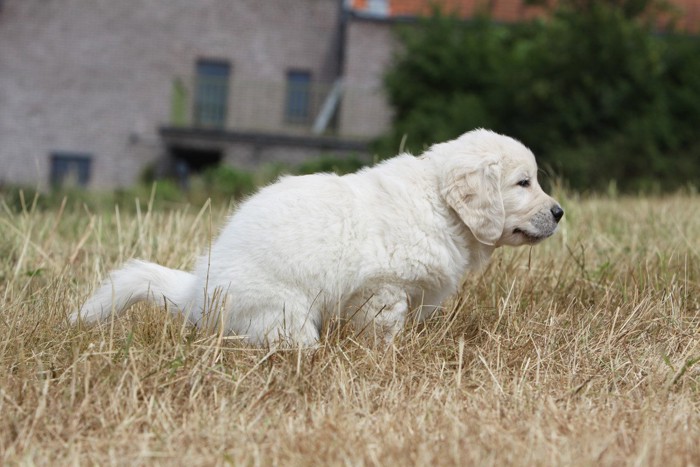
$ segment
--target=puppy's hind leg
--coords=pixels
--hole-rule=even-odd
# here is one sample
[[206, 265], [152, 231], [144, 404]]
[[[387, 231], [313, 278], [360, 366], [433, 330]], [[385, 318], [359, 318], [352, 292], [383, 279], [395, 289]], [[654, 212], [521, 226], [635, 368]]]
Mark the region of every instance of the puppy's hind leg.
[[388, 344], [404, 327], [409, 308], [409, 302], [407, 294], [402, 288], [392, 285], [387, 285], [373, 291], [362, 294], [363, 300], [352, 300], [355, 309], [348, 310], [352, 315], [358, 332], [362, 334], [368, 334]]
[[252, 313], [247, 313], [250, 318], [247, 323], [239, 332], [247, 336], [248, 340], [252, 343], [286, 347], [300, 347], [308, 348], [317, 346], [320, 338], [321, 318], [320, 311], [314, 306], [301, 301], [295, 302], [287, 300], [283, 303], [279, 302], [265, 307], [259, 307]]

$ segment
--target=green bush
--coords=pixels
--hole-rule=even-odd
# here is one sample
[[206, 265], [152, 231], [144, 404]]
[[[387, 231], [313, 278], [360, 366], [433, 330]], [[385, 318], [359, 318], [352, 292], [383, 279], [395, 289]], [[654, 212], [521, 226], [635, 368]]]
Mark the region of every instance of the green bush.
[[208, 168], [203, 171], [201, 176], [205, 183], [205, 188], [212, 198], [226, 197], [227, 198], [241, 198], [253, 192], [256, 188], [252, 174], [248, 172], [239, 170], [227, 165], [222, 164]]

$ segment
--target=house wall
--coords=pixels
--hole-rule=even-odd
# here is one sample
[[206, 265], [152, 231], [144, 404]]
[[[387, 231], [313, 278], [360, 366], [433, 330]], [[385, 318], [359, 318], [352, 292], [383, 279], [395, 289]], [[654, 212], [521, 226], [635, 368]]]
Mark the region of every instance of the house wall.
[[337, 70], [337, 25], [339, 4], [337, 0], [17, 0], [4, 0], [0, 16], [0, 183], [30, 184], [46, 187], [49, 177], [49, 155], [53, 150], [93, 154], [91, 187], [107, 188], [132, 184], [146, 165], [162, 157], [165, 150], [157, 132], [158, 127], [169, 121], [172, 84], [176, 76], [186, 83], [193, 83], [196, 59], [215, 58], [230, 61], [232, 68], [230, 100], [230, 124], [236, 124], [236, 99], [246, 99], [262, 112], [282, 115], [283, 100], [272, 102], [264, 83], [283, 83], [288, 68], [310, 69], [315, 81], [331, 81]]
[[344, 100], [340, 110], [340, 123], [345, 134], [352, 135], [378, 136], [387, 129], [391, 121], [391, 113], [383, 89], [383, 74], [390, 64], [396, 43], [392, 25], [387, 22], [368, 19], [354, 18], [347, 23], [344, 71], [345, 90]]

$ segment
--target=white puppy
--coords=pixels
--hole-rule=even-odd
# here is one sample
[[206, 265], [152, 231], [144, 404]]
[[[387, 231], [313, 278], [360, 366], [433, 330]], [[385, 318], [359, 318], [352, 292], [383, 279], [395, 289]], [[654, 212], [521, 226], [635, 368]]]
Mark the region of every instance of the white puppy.
[[200, 258], [192, 274], [134, 259], [115, 272], [71, 318], [94, 321], [147, 299], [186, 314], [193, 324], [216, 323], [258, 345], [282, 340], [309, 346], [317, 342], [323, 321], [331, 316], [349, 318], [389, 339], [401, 329], [411, 311], [419, 321], [430, 315], [445, 299], [456, 292], [465, 273], [485, 264], [497, 246], [531, 244], [553, 235], [563, 212], [560, 206], [542, 191], [537, 181], [537, 167], [533, 153], [516, 140], [485, 130], [474, 130], [452, 141], [434, 145], [418, 158], [406, 153], [351, 175], [320, 174], [284, 177], [251, 197], [233, 214], [206, 256]]

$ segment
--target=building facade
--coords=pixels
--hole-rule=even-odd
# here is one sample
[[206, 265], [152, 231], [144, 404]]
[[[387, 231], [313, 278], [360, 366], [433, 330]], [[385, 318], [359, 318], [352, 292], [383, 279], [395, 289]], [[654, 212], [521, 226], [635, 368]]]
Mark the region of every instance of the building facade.
[[[182, 161], [193, 167], [224, 161], [247, 169], [273, 160], [295, 164], [311, 156], [328, 153], [347, 154], [364, 153], [367, 141], [383, 131], [390, 118], [373, 66], [347, 62], [358, 73], [343, 80], [343, 56], [363, 62], [368, 58], [347, 44], [344, 22], [344, 3], [337, 0], [121, 0], [3, 0], [0, 15], [0, 183], [48, 186], [52, 183], [72, 183], [100, 189], [132, 185], [147, 166], [163, 171], [171, 170], [174, 161]], [[372, 54], [388, 58], [390, 44], [371, 42]]]

